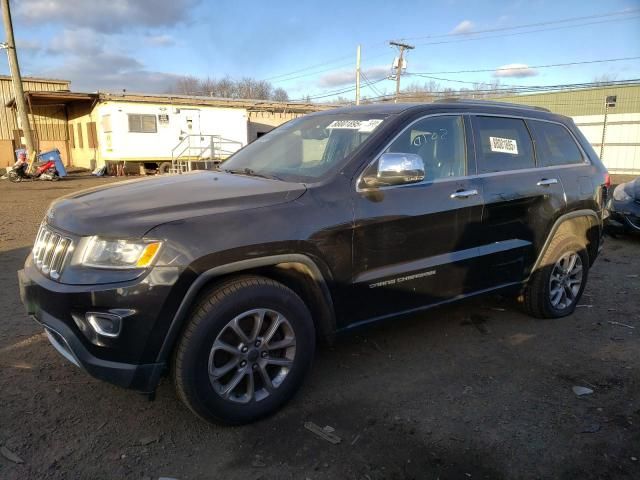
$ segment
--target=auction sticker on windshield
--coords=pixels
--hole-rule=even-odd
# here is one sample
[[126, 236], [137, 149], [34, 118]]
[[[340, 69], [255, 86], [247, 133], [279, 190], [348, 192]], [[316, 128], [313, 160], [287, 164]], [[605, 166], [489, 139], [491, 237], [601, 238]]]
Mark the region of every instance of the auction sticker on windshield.
[[381, 124], [383, 120], [379, 119], [371, 119], [369, 120], [337, 120], [333, 122], [326, 127], [328, 129], [346, 129], [357, 130], [364, 133], [372, 132], [377, 126]]
[[496, 152], [518, 155], [518, 149], [516, 140], [512, 139], [496, 137], [489, 137], [490, 141], [490, 145], [491, 151]]

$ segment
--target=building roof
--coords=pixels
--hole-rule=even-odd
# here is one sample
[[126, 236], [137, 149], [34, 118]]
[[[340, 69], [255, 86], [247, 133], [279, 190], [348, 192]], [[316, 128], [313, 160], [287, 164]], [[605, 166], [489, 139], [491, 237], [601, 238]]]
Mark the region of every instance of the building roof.
[[291, 112], [311, 112], [335, 107], [334, 105], [307, 103], [305, 102], [284, 102], [269, 100], [241, 99], [234, 99], [204, 96], [197, 96], [173, 94], [156, 94], [134, 93], [125, 92], [121, 93], [100, 92], [98, 93], [100, 101], [122, 101], [148, 103], [165, 103], [175, 105], [198, 105], [218, 107], [227, 107], [244, 108], [254, 111], [258, 110], [273, 111], [273, 110], [280, 111], [285, 110]]
[[[40, 106], [65, 104], [66, 103], [82, 101], [94, 101], [98, 98], [98, 94], [92, 94], [64, 91], [27, 91], [25, 94], [25, 98], [30, 104]], [[6, 107], [13, 108], [15, 104], [15, 98], [12, 98], [6, 103]]]
[[[98, 101], [149, 103], [179, 105], [195, 105], [228, 108], [245, 108], [251, 111], [273, 111], [282, 112], [305, 113], [334, 108], [335, 105], [309, 103], [299, 102], [281, 102], [269, 100], [234, 99], [200, 96], [195, 96], [168, 94], [150, 94], [125, 92], [121, 93], [99, 92], [90, 93], [63, 91], [26, 91], [25, 98], [33, 105], [46, 105], [77, 102], [88, 102]], [[9, 107], [14, 107], [15, 99], [11, 98], [5, 105]]]
[[[22, 78], [23, 82], [29, 82], [48, 83], [63, 84], [70, 85], [71, 81], [70, 80], [58, 79], [35, 77], [23, 76]], [[5, 80], [12, 81], [12, 77], [7, 75], [0, 75], [0, 81]]]
[[[614, 84], [595, 87], [578, 89], [515, 95], [496, 97], [499, 101], [542, 107], [563, 115], [572, 116], [604, 114], [606, 109], [609, 113], [640, 113], [640, 82], [629, 84]], [[607, 108], [607, 97], [615, 97], [615, 106]]]

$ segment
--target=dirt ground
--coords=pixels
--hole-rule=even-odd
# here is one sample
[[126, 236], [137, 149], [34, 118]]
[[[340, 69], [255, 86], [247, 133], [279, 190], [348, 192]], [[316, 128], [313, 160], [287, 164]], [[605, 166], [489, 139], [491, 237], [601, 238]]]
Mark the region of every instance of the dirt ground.
[[[277, 415], [253, 425], [236, 428], [211, 426], [196, 418], [179, 402], [168, 379], [160, 387], [155, 401], [95, 380], [62, 358], [50, 345], [20, 304], [15, 272], [21, 267], [49, 201], [63, 194], [113, 179], [82, 178], [53, 183], [37, 182], [15, 185], [0, 180], [0, 293], [0, 479], [134, 479], [166, 477], [181, 479], [217, 478], [242, 479], [482, 479], [631, 479], [640, 477], [640, 238], [608, 238], [604, 252], [592, 270], [585, 294], [574, 316], [556, 321], [535, 320], [520, 313], [512, 304], [494, 296], [433, 311], [410, 319], [393, 321], [340, 338], [334, 347], [320, 347], [311, 376], [295, 399]], [[333, 427], [342, 441], [337, 446], [314, 435], [302, 426], [308, 421]], [[574, 385], [592, 388], [593, 394], [579, 397], [571, 390]]]

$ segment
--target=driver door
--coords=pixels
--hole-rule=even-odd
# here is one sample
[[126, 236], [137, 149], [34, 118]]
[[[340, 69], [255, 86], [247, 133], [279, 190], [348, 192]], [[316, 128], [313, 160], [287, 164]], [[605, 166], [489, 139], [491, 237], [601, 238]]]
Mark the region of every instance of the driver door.
[[[470, 131], [462, 115], [432, 115], [413, 122], [401, 132], [385, 151], [391, 153], [410, 153], [419, 155], [424, 162], [425, 180], [419, 183], [373, 188], [359, 188], [354, 192], [355, 220], [353, 243], [354, 274], [348, 314], [349, 323], [356, 323], [414, 310], [471, 292], [479, 282], [475, 269], [478, 259], [478, 240], [473, 232], [480, 225], [483, 204], [481, 182], [470, 176], [475, 174], [475, 163], [467, 150]], [[376, 161], [367, 169], [377, 169]]]

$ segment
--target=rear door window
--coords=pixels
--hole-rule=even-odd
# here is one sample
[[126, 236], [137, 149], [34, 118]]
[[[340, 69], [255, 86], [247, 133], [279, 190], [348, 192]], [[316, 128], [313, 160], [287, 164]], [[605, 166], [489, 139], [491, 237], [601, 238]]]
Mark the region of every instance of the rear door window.
[[559, 124], [541, 121], [529, 120], [527, 122], [531, 130], [535, 143], [538, 162], [539, 166], [551, 166], [581, 163], [585, 160], [573, 137], [565, 127]]
[[535, 163], [531, 138], [524, 120], [515, 118], [501, 117], [477, 116], [473, 118], [474, 132], [477, 154], [478, 174], [524, 169], [535, 167]]

